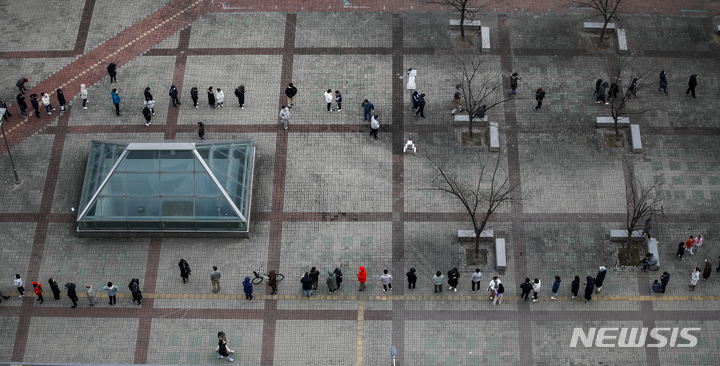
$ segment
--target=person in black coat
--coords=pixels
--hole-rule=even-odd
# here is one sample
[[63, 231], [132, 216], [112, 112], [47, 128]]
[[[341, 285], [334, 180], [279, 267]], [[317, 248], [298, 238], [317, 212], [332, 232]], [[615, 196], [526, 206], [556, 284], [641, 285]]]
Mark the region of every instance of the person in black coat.
[[663, 272], [663, 274], [660, 278], [662, 287], [661, 288], [661, 293], [665, 293], [665, 289], [669, 281], [670, 274], [667, 272]]
[[183, 279], [183, 283], [189, 282], [189, 275], [191, 274], [191, 270], [189, 264], [183, 259], [181, 259], [178, 264], [180, 269], [181, 278]]
[[204, 140], [205, 130], [205, 126], [203, 122], [198, 122], [199, 127], [198, 128], [198, 135], [200, 139]]
[[409, 272], [406, 275], [408, 279], [408, 289], [415, 289], [417, 279], [417, 275], [414, 273], [416, 272], [415, 268], [411, 268]]
[[309, 277], [311, 278], [313, 282], [312, 284], [313, 290], [318, 290], [318, 283], [320, 272], [313, 266], [310, 271], [309, 273]]
[[602, 79], [598, 79], [596, 82], [595, 87], [595, 92], [592, 94], [597, 95], [603, 82], [603, 80]]
[[587, 276], [585, 284], [585, 301], [586, 305], [589, 301], [591, 301], [594, 288], [595, 281], [591, 276]]
[[55, 279], [54, 278], [50, 278], [49, 280], [49, 284], [54, 297], [55, 301], [59, 301], [60, 299], [61, 289], [60, 291], [59, 285]]
[[688, 95], [691, 93], [693, 98], [696, 99], [695, 90], [695, 89], [697, 85], [697, 74], [693, 74], [690, 78], [688, 84], [688, 88], [685, 94]]
[[4, 100], [0, 100], [0, 108], [5, 108], [5, 112], [2, 117], [3, 117], [6, 121], [10, 119], [7, 117], [12, 117], [12, 114], [8, 111], [8, 107]]
[[227, 357], [227, 358], [229, 362], [233, 362], [234, 361], [230, 356], [230, 354], [226, 345], [226, 341], [222, 338], [219, 342], [218, 347], [218, 357], [216, 358], [220, 358]]
[[340, 289], [341, 283], [343, 279], [343, 275], [340, 269], [339, 268], [335, 268], [334, 272], [336, 276], [336, 279], [338, 290]]
[[604, 281], [607, 271], [606, 267], [604, 266], [600, 266], [599, 271], [595, 279], [596, 294], [599, 294], [603, 286]]
[[521, 298], [525, 301], [527, 301], [530, 293], [533, 289], [533, 287], [531, 283], [529, 278], [526, 278], [524, 283], [521, 284], [520, 287], [522, 291]]
[[32, 106], [35, 111], [35, 114], [37, 118], [40, 118], [39, 109], [38, 98], [37, 94], [34, 93], [30, 95], [30, 99], [31, 103]]
[[146, 121], [145, 126], [150, 126], [151, 121], [152, 117], [152, 113], [148, 107], [146, 105], [142, 111], [142, 113]]
[[24, 117], [26, 116], [26, 112], [27, 106], [24, 95], [22, 94], [18, 94], [16, 98], [16, 100], [21, 111], [21, 115]]
[[66, 100], [63, 93], [62, 89], [58, 88], [56, 91], [58, 101], [61, 108], [61, 111], [65, 111], [66, 110], [65, 106], [66, 104]]
[[107, 68], [108, 73], [110, 77], [110, 80], [111, 84], [114, 84], [114, 82], [117, 82], [116, 75], [117, 75], [116, 68], [116, 64], [112, 63], [110, 63]]
[[448, 281], [449, 289], [454, 289], [454, 292], [457, 292], [457, 288], [458, 282], [460, 276], [459, 272], [456, 268], [451, 269], [453, 270], [448, 271]]
[[191, 98], [193, 101], [195, 108], [199, 108], [197, 104], [198, 100], [198, 91], [197, 87], [193, 87], [191, 90], [190, 95], [191, 93]]
[[128, 286], [132, 294], [133, 299], [131, 303], [135, 303], [137, 300], [137, 305], [140, 306], [141, 304], [142, 298], [142, 294], [139, 285], [139, 279], [132, 279]]
[[154, 100], [154, 99], [150, 91], [151, 89], [150, 87], [146, 87], [144, 91], [144, 99], [147, 100]]
[[210, 86], [207, 91], [208, 97], [208, 102], [211, 108], [214, 109], [215, 109], [215, 104], [216, 102], [213, 88], [214, 87]]
[[245, 93], [245, 89], [244, 85], [240, 85], [234, 92], [237, 98], [238, 98], [239, 106], [240, 109], [244, 109]]
[[73, 303], [73, 307], [72, 305], [71, 308], [76, 308], [78, 299], [75, 288], [77, 286], [73, 283], [66, 283], [64, 287], [67, 289], [67, 293], [69, 300], [70, 298]]
[[178, 93], [177, 89], [175, 85], [171, 85], [169, 92], [169, 96], [171, 97], [173, 104], [174, 107], [177, 108], [177, 105], [181, 105], [178, 98]]
[[571, 284], [571, 291], [573, 295], [572, 298], [577, 298], [578, 293], [579, 289], [580, 280], [579, 276], [576, 275], [575, 278]]

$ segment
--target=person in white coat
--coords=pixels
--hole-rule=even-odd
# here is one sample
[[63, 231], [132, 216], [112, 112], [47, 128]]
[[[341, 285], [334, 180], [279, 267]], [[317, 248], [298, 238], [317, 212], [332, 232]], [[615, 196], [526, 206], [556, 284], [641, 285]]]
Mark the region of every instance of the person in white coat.
[[535, 278], [533, 284], [533, 302], [537, 302], [538, 300], [537, 295], [541, 287], [541, 282], [539, 279]]
[[482, 279], [482, 273], [481, 273], [479, 268], [476, 268], [475, 272], [472, 274], [471, 279], [472, 292], [475, 293], [477, 287], [478, 292], [480, 288], [480, 282]]
[[378, 139], [377, 135], [380, 125], [377, 119], [378, 119], [378, 115], [376, 115], [371, 118], [371, 130], [370, 134], [372, 137], [373, 135], [375, 139]]
[[334, 96], [331, 89], [328, 89], [324, 94], [325, 100], [327, 104], [327, 110], [328, 112], [332, 112], [331, 104], [332, 104], [334, 97]]
[[281, 123], [284, 127], [285, 130], [289, 130], [288, 126], [290, 114], [290, 110], [287, 106], [283, 105], [279, 114], [279, 116], [281, 119]]
[[699, 281], [700, 277], [700, 272], [701, 274], [699, 267], [696, 267], [692, 273], [691, 278], [691, 284], [689, 285], [690, 289], [689, 291], [694, 291], [697, 283]]
[[88, 93], [86, 89], [86, 85], [85, 84], [81, 84], [80, 86], [81, 92], [80, 90], [80, 95], [83, 102], [83, 109], [87, 109], [86, 104], [88, 101]]
[[498, 286], [501, 282], [497, 276], [494, 276], [490, 282], [488, 286], [487, 291], [491, 293], [490, 296], [490, 300], [493, 300], [495, 296], [496, 291], [498, 287]]
[[217, 87], [215, 95], [216, 94], [215, 98], [217, 103], [219, 107], [224, 107], [224, 93], [219, 87], [218, 89]]
[[48, 115], [52, 115], [51, 111], [56, 111], [56, 109], [52, 107], [50, 97], [50, 95], [46, 93], [41, 93], [41, 100], [45, 108]]
[[383, 290], [387, 295], [387, 292], [388, 286], [391, 291], [392, 289], [391, 281], [393, 277], [389, 274], [387, 269], [384, 269], [383, 275], [380, 276], [380, 280], [383, 286]]

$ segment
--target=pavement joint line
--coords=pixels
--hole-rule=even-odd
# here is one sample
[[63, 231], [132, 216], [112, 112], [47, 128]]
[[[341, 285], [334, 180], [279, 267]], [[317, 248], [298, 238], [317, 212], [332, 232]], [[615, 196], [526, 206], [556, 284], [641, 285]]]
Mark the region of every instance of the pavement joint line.
[[363, 351], [364, 329], [364, 300], [359, 300], [357, 303], [357, 339], [356, 362], [356, 366], [363, 366]]

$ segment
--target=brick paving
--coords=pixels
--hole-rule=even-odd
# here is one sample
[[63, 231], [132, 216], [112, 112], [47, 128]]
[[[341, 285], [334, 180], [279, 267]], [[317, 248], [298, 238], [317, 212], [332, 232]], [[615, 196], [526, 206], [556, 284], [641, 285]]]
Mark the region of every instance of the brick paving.
[[[717, 142], [720, 127], [706, 101], [720, 98], [720, 79], [716, 74], [719, 51], [714, 2], [627, 2], [624, 23], [634, 56], [668, 70], [671, 97], [645, 90], [638, 103], [653, 110], [630, 118], [642, 126], [645, 151], [638, 155], [600, 151], [592, 120], [608, 112], [592, 103], [592, 83], [615, 56], [594, 51], [579, 24], [587, 13], [558, 2], [516, 1], [494, 5], [479, 17], [490, 28], [492, 49], [483, 56], [507, 85], [511, 70], [522, 75], [518, 97], [488, 114], [501, 125], [501, 141], [509, 147], [503, 168], [520, 174], [520, 200], [491, 217], [489, 227], [508, 240], [508, 270], [500, 275], [509, 292], [499, 308], [470, 293], [469, 273], [463, 272], [458, 293], [431, 294], [430, 275], [459, 265], [456, 231], [471, 227], [461, 207], [439, 193], [421, 191], [434, 177], [425, 155], [459, 170], [462, 179], [472, 179], [475, 152], [458, 147], [452, 122], [450, 96], [454, 82], [447, 71], [453, 55], [445, 25], [454, 15], [440, 6], [411, 1], [334, 1], [126, 1], [87, 0], [46, 8], [45, 15], [6, 3], [4, 48], [0, 50], [1, 92], [15, 115], [4, 125], [23, 184], [0, 191], [0, 229], [4, 235], [0, 286], [11, 296], [13, 274], [21, 273], [26, 285], [50, 277], [94, 286], [100, 298], [93, 308], [81, 296], [79, 309], [70, 309], [66, 296], [56, 303], [47, 287], [43, 306], [32, 295], [0, 303], [0, 323], [6, 331], [0, 339], [0, 362], [182, 364], [221, 364], [213, 352], [216, 331], [226, 331], [238, 365], [354, 364], [376, 365], [387, 362], [390, 345], [397, 346], [399, 364], [450, 365], [633, 363], [648, 365], [713, 364], [719, 363], [717, 273], [691, 293], [687, 291], [691, 268], [720, 254], [715, 247], [720, 189]], [[250, 240], [143, 239], [99, 240], [74, 238], [74, 220], [91, 139], [194, 140], [197, 120], [206, 121], [208, 139], [252, 138], [258, 147]], [[657, 273], [609, 271], [602, 293], [588, 306], [568, 297], [571, 277], [593, 275], [601, 263], [611, 268], [614, 256], [606, 231], [622, 227], [624, 192], [632, 172], [642, 180], [660, 182], [665, 217], [656, 219], [652, 234], [660, 240], [661, 268], [673, 274], [666, 296], [651, 294], [648, 286]], [[574, 327], [701, 327], [696, 348], [600, 349], [568, 346]], [[62, 87], [71, 104], [66, 112], [21, 119], [12, 97], [18, 75], [28, 76], [32, 93]], [[338, 295], [326, 295], [322, 285], [312, 301], [301, 298], [297, 279], [312, 266], [318, 266], [323, 281], [326, 270], [341, 267], [346, 277]], [[275, 297], [263, 283], [255, 288], [256, 298], [248, 303], [241, 294], [243, 278], [261, 265], [287, 275]], [[419, 69], [418, 88], [428, 94], [427, 120], [412, 117], [403, 75], [408, 67]], [[198, 110], [191, 107], [189, 88], [207, 89], [210, 84], [226, 91], [226, 107], [210, 111], [201, 93]], [[363, 98], [371, 99], [381, 117], [380, 141], [370, 141], [358, 107]], [[287, 133], [277, 126], [277, 110], [285, 101], [283, 88], [292, 81], [300, 88]], [[123, 117], [114, 117], [105, 65], [118, 63]], [[700, 254], [677, 259], [672, 244], [698, 232], [706, 238]], [[543, 279], [539, 303], [520, 302], [516, 285], [528, 276]], [[142, 89], [150, 85], [157, 103], [152, 127], [145, 127], [140, 119]], [[321, 96], [327, 87], [344, 91], [344, 112], [326, 114]], [[140, 309], [131, 304], [124, 284], [139, 277], [146, 297]], [[181, 256], [191, 263], [194, 275], [187, 285], [178, 281], [175, 263]], [[700, 74], [699, 100], [681, 97], [689, 74]], [[212, 294], [206, 276], [213, 264], [223, 271], [221, 294]], [[111, 309], [100, 289], [110, 279], [120, 287], [117, 306]], [[543, 112], [532, 113], [532, 91], [539, 86], [549, 91]], [[392, 294], [384, 296], [376, 279], [385, 267], [394, 275]], [[358, 294], [355, 273], [360, 264], [368, 269], [368, 292]], [[419, 271], [418, 289], [406, 290], [404, 275], [411, 266]], [[232, 92], [241, 83], [248, 89], [245, 110], [239, 110]], [[421, 150], [418, 155], [404, 154], [401, 149], [410, 131]], [[177, 85], [183, 105], [176, 109], [165, 95], [170, 84]], [[557, 302], [548, 299], [553, 276], [564, 278]], [[84, 111], [75, 92], [86, 83], [91, 101]], [[0, 157], [1, 180], [12, 182], [8, 160]], [[58, 38], [29, 28], [42, 21]], [[497, 272], [486, 270], [482, 286]]]

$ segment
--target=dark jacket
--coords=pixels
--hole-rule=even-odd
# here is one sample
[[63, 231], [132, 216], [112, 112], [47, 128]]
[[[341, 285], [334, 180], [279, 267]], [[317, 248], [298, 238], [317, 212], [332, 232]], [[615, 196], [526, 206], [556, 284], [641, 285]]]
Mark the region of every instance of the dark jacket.
[[539, 90], [537, 91], [536, 92], [535, 97], [537, 101], [542, 101], [544, 99], [545, 95], [545, 91], [543, 90]]
[[23, 110], [23, 111], [27, 109], [27, 105], [25, 101], [25, 97], [21, 94], [19, 94], [16, 98], [16, 100], [21, 110]]
[[216, 101], [215, 102], [215, 97], [213, 91], [208, 91], [208, 102], [210, 105], [214, 105]]
[[317, 269], [314, 271], [309, 272], [309, 277], [312, 279], [313, 283], [317, 282], [319, 278], [320, 273]]
[[146, 121], [150, 121], [152, 117], [152, 114], [149, 108], [148, 107], [144, 107], [144, 108], [142, 111], [142, 113]]
[[613, 82], [610, 86], [609, 95], [610, 97], [615, 98], [616, 98], [619, 91], [619, 87], [617, 83], [615, 82]]
[[413, 108], [417, 109], [419, 107], [419, 103], [418, 99], [419, 97], [419, 93], [416, 91], [414, 91], [412, 95]]
[[667, 283], [668, 285], [670, 275], [665, 276], [664, 274], [660, 279], [663, 286], [667, 286]]
[[235, 89], [235, 94], [240, 104], [244, 104], [245, 96], [245, 91], [240, 91], [239, 89]]
[[149, 92], [151, 91], [145, 90], [144, 92], [144, 96], [145, 100], [151, 99], [149, 100], [154, 100], [154, 99], [151, 93]]
[[340, 269], [338, 268], [337, 267], [334, 271], [334, 272], [336, 276], [336, 281], [339, 288], [343, 279], [343, 275]]
[[248, 295], [252, 295], [253, 291], [253, 285], [251, 282], [249, 277], [246, 277], [242, 284], [243, 284], [243, 289], [245, 294]]
[[222, 340], [220, 340], [218, 346], [218, 352], [221, 356], [225, 357], [229, 357], [230, 354], [229, 353], [226, 345], [224, 341]]
[[662, 284], [656, 282], [652, 284], [652, 291], [655, 292], [661, 292], [662, 288]]
[[591, 300], [592, 295], [594, 290], [594, 284], [595, 284], [594, 280], [591, 276], [587, 276], [586, 281], [584, 297], [587, 300]]
[[76, 292], [76, 285], [73, 283], [66, 283], [64, 287], [67, 289], [67, 294], [70, 299], [77, 301], [78, 299]]
[[553, 284], [551, 291], [551, 292], [556, 293], [559, 291], [559, 287], [560, 287], [561, 280], [556, 280]]
[[693, 88], [697, 86], [697, 75], [692, 75], [689, 80], [688, 85], [691, 88]]
[[203, 124], [201, 125], [199, 125], [198, 134], [200, 136], [204, 136], [205, 134], [205, 125]]
[[605, 270], [599, 272], [596, 277], [594, 283], [596, 287], [602, 287], [604, 282], [605, 277], [607, 272], [607, 270]]
[[112, 63], [110, 63], [107, 68], [107, 70], [110, 76], [115, 76], [116, 74], [116, 64]]
[[180, 262], [178, 263], [181, 273], [181, 277], [187, 278], [191, 271], [189, 265], [186, 263], [188, 262]]
[[326, 280], [326, 282], [329, 291], [333, 291], [337, 290], [337, 280], [335, 275], [332, 271], [328, 270], [328, 276]]
[[312, 288], [313, 280], [309, 277], [302, 277], [301, 279], [302, 289], [305, 290], [311, 290]]
[[33, 109], [38, 110], [39, 106], [37, 96], [36, 94], [31, 94], [30, 97], [31, 104], [33, 108]]
[[416, 272], [415, 268], [411, 268], [409, 272], [406, 274], [409, 283], [416, 283], [417, 277], [418, 276], [414, 273]]
[[66, 104], [66, 100], [64, 96], [64, 94], [62, 90], [58, 88], [57, 90], [56, 88], [57, 97], [59, 104], [62, 106]]
[[531, 283], [523, 282], [520, 286], [521, 289], [523, 294], [529, 294], [533, 289], [533, 287]]
[[449, 286], [456, 287], [458, 283], [459, 276], [460, 276], [459, 272], [455, 269], [451, 269], [453, 270], [448, 271], [448, 282]]
[[475, 117], [479, 118], [481, 119], [485, 117], [486, 112], [486, 108], [485, 108], [482, 106], [478, 108], [475, 113]]
[[335, 101], [338, 103], [342, 103], [342, 97], [341, 93], [336, 93], [335, 96]]
[[192, 88], [194, 89], [191, 89], [191, 99], [195, 101], [198, 99], [198, 92], [196, 88]]
[[177, 98], [178, 94], [176, 87], [173, 85], [172, 85], [169, 91], [169, 96], [172, 98]]
[[371, 102], [365, 103], [363, 100], [363, 103], [361, 105], [365, 113], [369, 113], [369, 112], [374, 110], [375, 109], [373, 104]]
[[580, 280], [578, 279], [574, 280], [573, 281], [571, 284], [571, 291], [573, 294], [577, 294], [578, 290], [579, 292], [579, 288]]
[[293, 86], [288, 86], [285, 90], [285, 92], [286, 96], [290, 98], [294, 97], [297, 93], [297, 88]]
[[600, 88], [602, 83], [603, 83], [603, 81], [602, 79], [598, 79], [596, 82], [595, 89], [595, 94], [597, 94]]
[[55, 298], [59, 298], [61, 291], [57, 282], [58, 281], [49, 281], [49, 284]]
[[418, 95], [418, 100], [419, 106], [424, 106], [426, 103], [425, 99], [424, 99], [421, 94], [419, 97]]
[[669, 86], [666, 78], [666, 74], [662, 73], [659, 76], [659, 87], [662, 88]]
[[19, 87], [23, 87], [25, 82], [25, 77], [20, 78], [16, 83], [16, 86]]
[[277, 286], [277, 276], [275, 271], [273, 270], [271, 270], [268, 275], [269, 279], [268, 280], [268, 286], [275, 287], [273, 286]]

